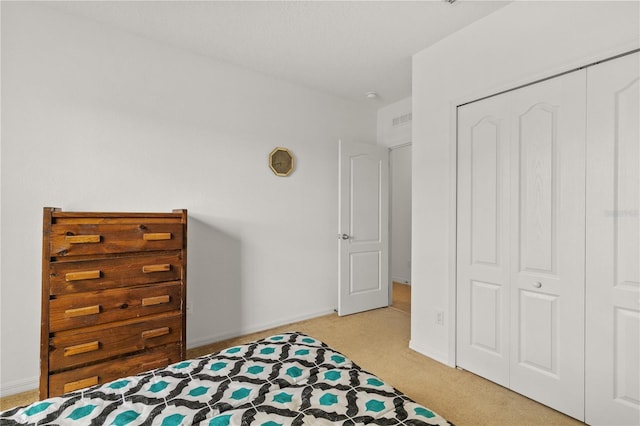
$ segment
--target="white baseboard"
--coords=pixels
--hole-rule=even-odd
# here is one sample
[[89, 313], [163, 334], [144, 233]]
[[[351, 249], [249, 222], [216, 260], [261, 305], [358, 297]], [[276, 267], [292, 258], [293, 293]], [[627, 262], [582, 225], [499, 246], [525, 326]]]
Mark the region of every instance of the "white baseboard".
[[39, 385], [39, 378], [38, 376], [30, 378], [22, 379], [6, 383], [0, 383], [0, 397], [4, 397], [24, 392], [31, 391], [38, 389]]
[[287, 318], [274, 322], [260, 324], [255, 326], [226, 331], [222, 333], [215, 334], [191, 340], [187, 340], [187, 348], [189, 349], [206, 345], [228, 339], [234, 338], [248, 334], [263, 331], [282, 326], [330, 314], [334, 312], [334, 310], [325, 311], [317, 312], [312, 314]]
[[446, 354], [433, 351], [429, 348], [423, 345], [418, 344], [412, 340], [410, 340], [409, 344], [409, 348], [421, 354], [450, 367], [455, 367], [455, 365], [450, 365]]

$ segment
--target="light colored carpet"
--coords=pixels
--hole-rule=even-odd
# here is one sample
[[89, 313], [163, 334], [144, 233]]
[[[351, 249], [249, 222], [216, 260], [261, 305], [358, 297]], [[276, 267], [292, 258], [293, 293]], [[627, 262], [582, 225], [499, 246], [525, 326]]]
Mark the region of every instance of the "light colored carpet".
[[392, 307], [396, 308], [405, 312], [410, 313], [411, 311], [411, 287], [410, 285], [397, 282], [394, 281], [392, 284]]
[[[527, 425], [577, 425], [582, 423], [470, 373], [448, 367], [408, 349], [410, 334], [410, 315], [398, 309], [390, 307], [339, 318], [336, 314], [325, 316], [189, 350], [188, 357], [194, 357], [216, 351], [226, 347], [285, 331], [300, 331], [323, 341], [344, 354], [365, 369], [375, 374], [420, 403], [435, 411], [458, 426], [502, 425], [506, 426]], [[36, 401], [37, 391], [25, 394], [22, 400], [10, 397], [0, 399], [2, 409]]]

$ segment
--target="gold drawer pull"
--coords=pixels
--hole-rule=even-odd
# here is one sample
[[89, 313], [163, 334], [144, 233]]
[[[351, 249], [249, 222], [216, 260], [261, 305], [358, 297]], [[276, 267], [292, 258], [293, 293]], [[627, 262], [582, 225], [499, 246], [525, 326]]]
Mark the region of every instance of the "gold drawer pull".
[[173, 237], [172, 236], [171, 233], [147, 233], [143, 234], [143, 240], [148, 241], [169, 240]]
[[99, 378], [100, 377], [96, 376], [91, 377], [72, 382], [66, 383], [63, 388], [63, 393], [67, 393], [70, 392], [87, 387], [95, 385], [99, 383]]
[[94, 341], [92, 342], [86, 343], [72, 346], [64, 348], [64, 356], [70, 356], [98, 350], [100, 345], [99, 341]]
[[171, 270], [171, 264], [158, 264], [156, 265], [147, 265], [143, 266], [142, 271], [144, 273], [162, 272], [166, 272]]
[[97, 243], [100, 243], [101, 239], [101, 235], [78, 235], [76, 236], [69, 235], [65, 236], [65, 241], [71, 244]]
[[170, 301], [170, 296], [168, 295], [163, 295], [161, 296], [150, 297], [144, 298], [142, 300], [142, 306], [149, 306], [167, 303], [171, 302]]
[[69, 273], [65, 274], [65, 279], [67, 282], [72, 281], [84, 280], [93, 279], [97, 279], [101, 278], [101, 273], [100, 269], [95, 271], [85, 271]]
[[100, 305], [89, 306], [80, 308], [70, 309], [65, 310], [65, 316], [70, 318], [90, 315], [99, 314], [100, 312]]
[[169, 334], [170, 330], [169, 327], [162, 327], [156, 329], [144, 331], [141, 335], [143, 339], [147, 339], [161, 336]]
[[142, 371], [146, 371], [163, 367], [167, 366], [169, 362], [169, 358], [162, 358], [162, 359], [150, 361], [142, 364], [141, 367]]

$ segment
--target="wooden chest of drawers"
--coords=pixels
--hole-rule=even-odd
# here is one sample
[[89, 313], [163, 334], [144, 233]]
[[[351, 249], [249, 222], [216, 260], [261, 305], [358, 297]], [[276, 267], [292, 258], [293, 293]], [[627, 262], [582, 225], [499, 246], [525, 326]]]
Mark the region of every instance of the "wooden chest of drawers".
[[171, 213], [92, 213], [64, 212], [54, 208], [45, 208], [43, 216], [43, 243], [40, 398], [47, 398], [184, 360], [186, 352], [186, 276], [187, 210], [176, 210]]

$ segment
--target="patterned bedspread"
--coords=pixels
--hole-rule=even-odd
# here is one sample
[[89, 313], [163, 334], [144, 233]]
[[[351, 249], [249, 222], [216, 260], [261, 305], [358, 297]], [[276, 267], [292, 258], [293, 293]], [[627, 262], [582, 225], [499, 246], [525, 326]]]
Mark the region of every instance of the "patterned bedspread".
[[363, 424], [386, 425], [450, 425], [447, 421], [432, 411], [416, 403], [402, 393], [360, 368], [347, 358], [316, 339], [300, 333], [286, 333], [223, 350], [219, 352], [71, 393], [0, 413], [0, 425], [26, 424], [95, 425], [182, 425], [199, 424], [212, 426], [241, 425], [275, 426], [280, 425], [359, 425]]

